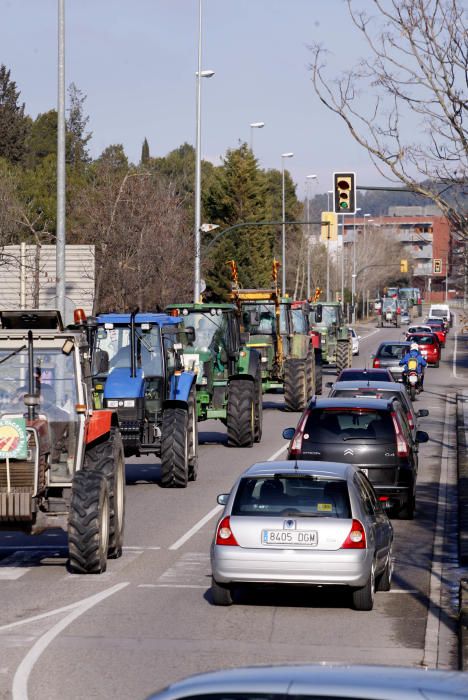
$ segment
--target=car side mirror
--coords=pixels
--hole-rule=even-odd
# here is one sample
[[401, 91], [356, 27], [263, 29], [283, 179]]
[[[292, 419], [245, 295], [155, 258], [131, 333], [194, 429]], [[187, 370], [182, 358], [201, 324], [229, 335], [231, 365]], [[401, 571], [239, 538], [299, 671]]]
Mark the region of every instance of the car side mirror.
[[258, 327], [260, 324], [260, 316], [257, 310], [249, 310], [248, 314], [249, 326], [252, 328]]
[[186, 333], [187, 341], [189, 344], [193, 344], [195, 340], [195, 330], [193, 326], [189, 326], [185, 328]]
[[322, 314], [323, 312], [321, 303], [316, 306], [315, 315], [315, 320], [318, 324], [319, 323], [322, 321]]
[[295, 428], [290, 427], [283, 430], [282, 435], [283, 438], [287, 440], [292, 440], [292, 439], [294, 436], [295, 432]]
[[223, 506], [227, 504], [229, 498], [229, 494], [223, 493], [225, 494], [219, 494], [217, 497], [217, 502], [219, 505], [223, 505]]
[[326, 388], [330, 388], [334, 386], [333, 385], [334, 383], [330, 381], [328, 382], [326, 382]]
[[95, 373], [99, 375], [103, 374], [107, 374], [109, 370], [109, 356], [107, 352], [103, 350], [95, 350], [94, 361]]
[[427, 432], [423, 431], [417, 431], [416, 434], [416, 442], [421, 443], [425, 443], [429, 441], [429, 436]]
[[427, 409], [419, 409], [417, 414], [419, 418], [425, 417], [429, 415], [429, 410]]

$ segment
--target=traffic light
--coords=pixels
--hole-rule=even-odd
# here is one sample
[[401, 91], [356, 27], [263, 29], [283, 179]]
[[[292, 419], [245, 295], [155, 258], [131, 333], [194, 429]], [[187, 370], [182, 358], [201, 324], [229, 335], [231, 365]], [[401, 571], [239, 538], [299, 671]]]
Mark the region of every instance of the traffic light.
[[335, 213], [348, 214], [356, 214], [356, 196], [355, 173], [333, 173], [334, 209]]
[[433, 273], [436, 274], [441, 274], [442, 272], [442, 259], [433, 259]]
[[408, 260], [406, 259], [401, 259], [400, 262], [400, 272], [405, 273], [409, 272], [408, 271]]

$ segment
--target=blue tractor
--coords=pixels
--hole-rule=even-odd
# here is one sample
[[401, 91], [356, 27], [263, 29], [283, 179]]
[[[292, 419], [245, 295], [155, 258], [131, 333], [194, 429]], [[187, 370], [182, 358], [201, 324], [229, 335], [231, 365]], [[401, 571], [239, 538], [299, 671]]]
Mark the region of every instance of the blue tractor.
[[95, 405], [112, 409], [117, 413], [126, 456], [152, 454], [161, 458], [161, 483], [163, 487], [183, 488], [197, 477], [198, 440], [195, 375], [193, 371], [184, 371], [182, 359], [182, 344], [188, 342], [182, 320], [163, 313], [133, 313], [105, 313], [86, 321], [92, 349], [92, 368]]

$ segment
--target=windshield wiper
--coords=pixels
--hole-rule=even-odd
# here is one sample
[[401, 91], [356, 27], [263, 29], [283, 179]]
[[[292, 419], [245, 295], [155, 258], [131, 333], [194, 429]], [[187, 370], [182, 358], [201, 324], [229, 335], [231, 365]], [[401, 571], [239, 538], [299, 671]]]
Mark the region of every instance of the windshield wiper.
[[0, 364], [4, 363], [5, 362], [9, 359], [17, 354], [23, 350], [27, 348], [27, 345], [24, 345], [19, 348], [13, 351], [5, 357], [1, 359], [0, 360]]
[[352, 440], [359, 440], [366, 439], [364, 440], [371, 439], [376, 440], [376, 437], [374, 436], [344, 436], [343, 439], [343, 441]]

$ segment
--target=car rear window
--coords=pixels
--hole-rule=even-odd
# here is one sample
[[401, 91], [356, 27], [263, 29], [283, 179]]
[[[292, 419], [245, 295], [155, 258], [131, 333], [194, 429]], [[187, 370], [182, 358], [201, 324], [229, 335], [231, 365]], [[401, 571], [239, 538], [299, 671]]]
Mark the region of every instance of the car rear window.
[[343, 390], [341, 389], [333, 391], [330, 395], [331, 398], [343, 397], [344, 398], [370, 398], [385, 399], [390, 398], [395, 395], [395, 391], [385, 391], [379, 388], [368, 388], [360, 387], [358, 388], [352, 388]]
[[380, 347], [378, 351], [377, 356], [383, 358], [391, 358], [400, 359], [406, 353], [409, 348], [409, 345], [403, 346], [402, 344], [398, 344], [386, 343]]
[[304, 442], [329, 443], [344, 442], [356, 440], [376, 440], [393, 441], [394, 430], [391, 416], [389, 411], [378, 411], [370, 409], [352, 408], [315, 409], [310, 412], [304, 431]]
[[420, 335], [416, 336], [410, 337], [410, 341], [413, 341], [419, 344], [428, 345], [430, 345], [434, 344], [434, 337], [431, 335]]
[[339, 381], [356, 381], [361, 380], [382, 381], [394, 381], [389, 376], [388, 370], [376, 371], [352, 370], [343, 370], [339, 376]]
[[231, 515], [236, 516], [249, 516], [270, 517], [278, 515], [296, 517], [322, 517], [351, 518], [351, 512], [347, 484], [345, 480], [297, 476], [278, 475], [263, 477], [246, 477], [241, 480], [235, 498]]

